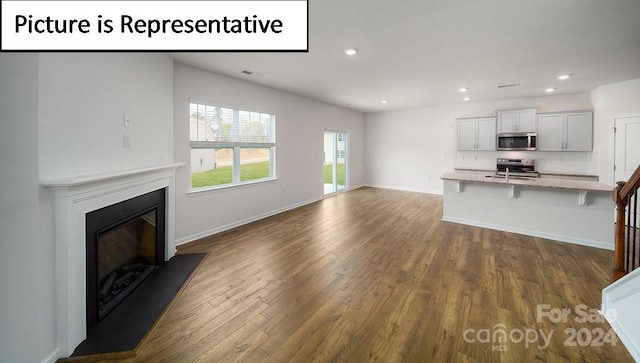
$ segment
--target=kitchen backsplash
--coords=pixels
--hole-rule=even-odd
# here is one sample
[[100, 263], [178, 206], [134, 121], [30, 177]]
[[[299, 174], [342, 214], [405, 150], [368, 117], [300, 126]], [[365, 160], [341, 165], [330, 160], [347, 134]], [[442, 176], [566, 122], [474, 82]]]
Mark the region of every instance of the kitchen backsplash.
[[536, 163], [536, 170], [542, 172], [561, 172], [590, 173], [589, 167], [590, 163], [591, 153], [579, 152], [541, 152], [537, 151], [533, 152], [523, 151], [501, 151], [491, 152], [457, 151], [456, 168], [488, 169], [494, 170], [496, 166], [496, 158], [526, 158], [535, 159]]

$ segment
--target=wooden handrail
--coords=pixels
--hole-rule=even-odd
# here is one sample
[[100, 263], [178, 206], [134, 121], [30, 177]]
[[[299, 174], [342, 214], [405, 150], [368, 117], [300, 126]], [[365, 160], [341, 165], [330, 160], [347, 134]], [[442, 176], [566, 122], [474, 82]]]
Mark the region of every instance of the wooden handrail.
[[626, 227], [625, 220], [626, 209], [629, 202], [629, 198], [635, 194], [640, 187], [640, 164], [627, 182], [622, 181], [618, 181], [613, 192], [613, 199], [616, 205], [615, 240], [614, 267], [612, 277], [614, 282], [630, 271], [626, 271], [624, 263], [625, 259], [625, 231]]
[[621, 198], [626, 198], [631, 195], [635, 193], [640, 187], [640, 164], [634, 172], [628, 181], [624, 185], [624, 186], [619, 192]]

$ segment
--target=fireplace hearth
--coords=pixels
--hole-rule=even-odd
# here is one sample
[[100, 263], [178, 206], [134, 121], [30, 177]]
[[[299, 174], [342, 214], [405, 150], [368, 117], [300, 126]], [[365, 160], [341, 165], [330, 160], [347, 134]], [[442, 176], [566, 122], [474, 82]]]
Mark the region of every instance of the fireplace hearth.
[[87, 332], [91, 329], [148, 277], [164, 262], [165, 250], [165, 189], [160, 189], [90, 212], [86, 214], [86, 256]]

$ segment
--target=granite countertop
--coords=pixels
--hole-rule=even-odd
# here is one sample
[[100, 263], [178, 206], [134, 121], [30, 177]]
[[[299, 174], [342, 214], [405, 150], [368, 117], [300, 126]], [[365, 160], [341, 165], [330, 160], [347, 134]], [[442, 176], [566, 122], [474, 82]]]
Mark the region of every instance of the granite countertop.
[[[592, 178], [597, 179], [598, 175], [574, 172], [564, 172], [546, 171], [548, 172], [543, 171], [539, 171], [539, 175], [552, 176], [573, 177], [577, 177]], [[495, 169], [471, 168], [453, 168], [457, 172], [475, 172], [492, 173], [496, 171]]]
[[583, 180], [558, 179], [550, 178], [530, 178], [510, 177], [508, 181], [504, 178], [496, 178], [492, 177], [492, 173], [480, 173], [476, 172], [456, 172], [443, 174], [441, 179], [445, 180], [492, 184], [501, 184], [531, 187], [536, 188], [556, 189], [591, 192], [605, 192], [612, 193], [615, 187], [602, 183], [593, 181]]
[[583, 173], [573, 172], [540, 172], [541, 175], [558, 176], [578, 177], [593, 178], [599, 178], [599, 176], [597, 175]]

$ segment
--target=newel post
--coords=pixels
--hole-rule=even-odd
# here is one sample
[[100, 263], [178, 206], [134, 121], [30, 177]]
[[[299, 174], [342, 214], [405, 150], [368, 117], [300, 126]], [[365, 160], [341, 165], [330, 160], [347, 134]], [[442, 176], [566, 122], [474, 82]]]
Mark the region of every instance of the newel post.
[[628, 197], [622, 197], [620, 193], [626, 182], [622, 181], [618, 181], [616, 186], [613, 197], [616, 207], [615, 238], [615, 253], [614, 260], [613, 281], [617, 280], [626, 274], [626, 271], [624, 266], [625, 252], [625, 214], [628, 201]]

